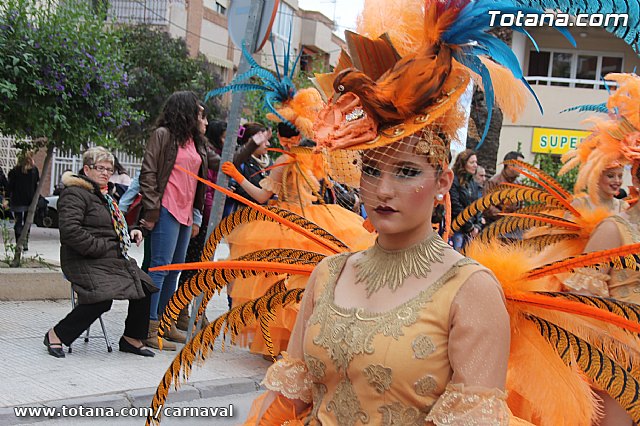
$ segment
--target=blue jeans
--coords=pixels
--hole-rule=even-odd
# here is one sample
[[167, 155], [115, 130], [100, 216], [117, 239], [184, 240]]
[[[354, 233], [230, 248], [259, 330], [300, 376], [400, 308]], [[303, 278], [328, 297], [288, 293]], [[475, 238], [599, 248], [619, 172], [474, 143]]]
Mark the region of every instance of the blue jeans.
[[[191, 234], [191, 226], [181, 225], [166, 208], [162, 206], [159, 218], [150, 235], [151, 249], [151, 258], [149, 268], [175, 263], [184, 263]], [[164, 310], [169, 300], [176, 290], [179, 271], [155, 271], [148, 274], [160, 291], [153, 293], [151, 298], [150, 320], [157, 320]]]

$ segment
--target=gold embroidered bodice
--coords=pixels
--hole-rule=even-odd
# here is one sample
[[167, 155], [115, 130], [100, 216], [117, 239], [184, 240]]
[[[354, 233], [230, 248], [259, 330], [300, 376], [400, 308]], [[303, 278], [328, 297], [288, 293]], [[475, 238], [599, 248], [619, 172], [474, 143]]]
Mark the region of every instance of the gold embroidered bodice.
[[425, 419], [434, 404], [445, 391], [452, 377], [452, 368], [448, 357], [449, 313], [454, 297], [470, 275], [483, 268], [472, 260], [465, 258], [459, 261], [439, 279], [412, 299], [384, 313], [372, 313], [360, 308], [342, 308], [334, 303], [335, 285], [349, 254], [344, 254], [327, 259], [328, 267], [319, 272], [314, 294], [315, 306], [307, 324], [304, 341], [304, 358], [312, 383], [313, 410], [311, 416], [312, 424], [349, 426], [365, 424], [374, 425], [426, 425]]

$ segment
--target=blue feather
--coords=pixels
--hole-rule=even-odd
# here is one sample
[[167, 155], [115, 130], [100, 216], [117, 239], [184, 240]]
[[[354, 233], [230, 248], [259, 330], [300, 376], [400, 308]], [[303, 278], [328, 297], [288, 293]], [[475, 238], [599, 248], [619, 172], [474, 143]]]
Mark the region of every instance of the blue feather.
[[251, 68], [261, 68], [260, 66], [255, 60], [243, 44], [242, 49], [242, 53], [247, 60]]
[[574, 15], [585, 13], [589, 14], [598, 13], [607, 14], [628, 13], [628, 23], [624, 27], [620, 21], [617, 26], [612, 23], [605, 27], [607, 31], [622, 39], [631, 46], [636, 53], [640, 53], [640, 0], [619, 0], [601, 1], [595, 2], [587, 0], [583, 2], [573, 0], [569, 1], [563, 0], [515, 0], [516, 4], [535, 8], [540, 10], [551, 9]]
[[520, 80], [522, 81], [525, 86], [533, 96], [536, 102], [541, 113], [542, 115], [544, 112], [543, 108], [536, 94], [533, 89], [529, 84], [523, 76]]
[[600, 104], [589, 104], [576, 106], [565, 109], [559, 112], [561, 113], [573, 111], [585, 112], [589, 112], [608, 113], [609, 111], [605, 102]]
[[230, 91], [264, 91], [269, 90], [265, 86], [254, 84], [232, 84], [227, 86], [209, 91], [205, 96], [205, 102], [212, 97], [218, 96], [222, 94], [226, 93]]
[[[274, 59], [276, 59], [277, 58], [275, 50], [275, 47], [273, 34], [270, 34], [270, 39], [272, 51], [272, 55]], [[280, 73], [279, 68], [278, 62], [277, 60], [274, 60], [274, 62], [276, 70], [278, 80], [280, 80], [282, 77]]]
[[254, 68], [242, 74], [236, 76], [230, 84], [236, 84], [249, 79], [250, 78], [256, 76], [269, 83], [273, 84], [277, 84], [278, 81], [269, 70], [261, 68], [258, 69]]

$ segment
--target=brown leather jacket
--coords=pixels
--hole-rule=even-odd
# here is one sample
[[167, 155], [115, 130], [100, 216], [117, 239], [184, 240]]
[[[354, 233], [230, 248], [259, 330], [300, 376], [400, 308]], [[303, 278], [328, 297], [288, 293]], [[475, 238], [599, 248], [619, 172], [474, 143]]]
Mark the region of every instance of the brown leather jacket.
[[[164, 192], [176, 160], [178, 149], [178, 142], [173, 139], [168, 129], [160, 126], [151, 135], [146, 146], [139, 179], [144, 211], [142, 218], [148, 221], [156, 222], [159, 218]], [[195, 146], [200, 155], [202, 162], [198, 175], [203, 179], [207, 179], [207, 169], [219, 170], [221, 157], [212, 150], [208, 150], [203, 146]], [[243, 162], [247, 160], [258, 146], [251, 140], [240, 148], [234, 156], [233, 162], [238, 167]], [[203, 211], [205, 195], [205, 185], [198, 181], [193, 207], [201, 212]]]

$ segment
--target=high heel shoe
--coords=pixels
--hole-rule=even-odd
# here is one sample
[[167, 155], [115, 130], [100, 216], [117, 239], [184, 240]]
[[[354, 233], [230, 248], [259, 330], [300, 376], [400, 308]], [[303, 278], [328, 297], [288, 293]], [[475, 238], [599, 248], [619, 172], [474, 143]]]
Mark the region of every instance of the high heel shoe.
[[142, 356], [149, 357], [154, 357], [155, 353], [148, 349], [144, 347], [144, 343], [141, 347], [136, 347], [127, 341], [124, 336], [119, 339], [119, 350], [122, 352], [126, 352], [131, 353]]
[[49, 339], [49, 331], [47, 331], [44, 337], [44, 341], [43, 342], [44, 344], [47, 348], [49, 354], [57, 358], [65, 358], [65, 354], [64, 351], [62, 347], [62, 343], [51, 343]]

